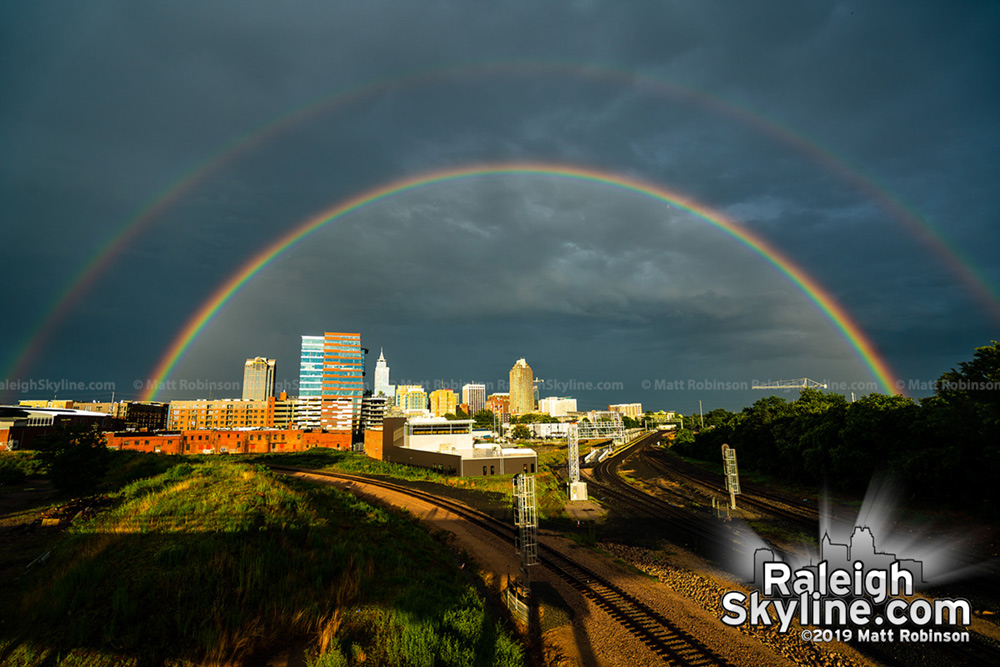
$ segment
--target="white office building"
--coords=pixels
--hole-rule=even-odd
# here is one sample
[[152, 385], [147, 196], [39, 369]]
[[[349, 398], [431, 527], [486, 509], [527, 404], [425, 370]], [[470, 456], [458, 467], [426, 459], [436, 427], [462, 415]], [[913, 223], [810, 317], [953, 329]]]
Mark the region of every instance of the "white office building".
[[470, 416], [486, 408], [486, 388], [484, 384], [467, 384], [462, 387], [462, 403], [469, 405], [469, 412]]

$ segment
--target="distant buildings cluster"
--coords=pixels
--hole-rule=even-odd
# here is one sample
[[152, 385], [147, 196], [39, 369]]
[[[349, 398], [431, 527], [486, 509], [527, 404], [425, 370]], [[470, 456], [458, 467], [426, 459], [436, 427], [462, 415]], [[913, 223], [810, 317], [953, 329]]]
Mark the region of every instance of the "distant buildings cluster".
[[[567, 422], [588, 416], [593, 420], [642, 416], [641, 404], [608, 405], [610, 410], [579, 414], [575, 397], [538, 397], [539, 383], [525, 358], [518, 359], [509, 370], [509, 391], [487, 394], [485, 383], [466, 383], [459, 394], [448, 388], [437, 389], [428, 393], [422, 385], [391, 385], [389, 366], [381, 349], [375, 365], [373, 391], [364, 391], [366, 348], [362, 347], [361, 333], [326, 332], [322, 335], [301, 335], [298, 396], [275, 393], [277, 360], [259, 356], [244, 361], [242, 398], [178, 400], [169, 403], [122, 401], [82, 403], [69, 400], [21, 401], [20, 406], [0, 406], [0, 450], [30, 448], [33, 440], [67, 423], [84, 424], [105, 430], [108, 447], [174, 454], [297, 451], [314, 446], [363, 449], [371, 456], [433, 467], [461, 474], [502, 474], [506, 471], [534, 471], [534, 452], [490, 445], [473, 445], [473, 419], [456, 419], [456, 414], [471, 417], [484, 410], [493, 412], [497, 424], [507, 424], [511, 417], [539, 412]], [[567, 427], [556, 424], [531, 424], [539, 434], [564, 435]], [[474, 465], [465, 463], [467, 458], [482, 460]], [[384, 425], [392, 424], [393, 433], [387, 432]]]

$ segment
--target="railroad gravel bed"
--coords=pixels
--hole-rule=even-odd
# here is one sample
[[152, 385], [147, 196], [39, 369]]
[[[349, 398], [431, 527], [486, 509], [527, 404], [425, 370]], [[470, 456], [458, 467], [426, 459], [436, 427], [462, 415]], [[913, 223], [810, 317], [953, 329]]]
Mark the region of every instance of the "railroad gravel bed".
[[[721, 603], [722, 594], [730, 590], [743, 590], [749, 593], [749, 589], [728, 581], [724, 583], [712, 577], [672, 564], [664, 555], [644, 548], [612, 543], [600, 543], [600, 548], [646, 573], [655, 577], [674, 591], [694, 601], [703, 609], [720, 619], [724, 614]], [[840, 643], [820, 644], [806, 643], [799, 638], [799, 624], [795, 624], [786, 634], [779, 633], [775, 626], [765, 627], [739, 626], [738, 631], [752, 638], [796, 664], [827, 667], [866, 667], [876, 664], [857, 653], [850, 647]]]

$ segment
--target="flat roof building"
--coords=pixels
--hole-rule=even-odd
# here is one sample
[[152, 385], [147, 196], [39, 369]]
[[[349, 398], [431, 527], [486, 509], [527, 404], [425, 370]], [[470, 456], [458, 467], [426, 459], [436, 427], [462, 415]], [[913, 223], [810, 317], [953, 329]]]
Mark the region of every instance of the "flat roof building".
[[540, 400], [538, 407], [539, 411], [554, 417], [564, 417], [577, 411], [577, 399], [570, 397], [548, 397]]
[[462, 404], [468, 404], [468, 414], [473, 416], [477, 412], [486, 408], [486, 388], [484, 384], [469, 383], [462, 387]]
[[616, 404], [608, 406], [608, 410], [635, 419], [639, 418], [643, 415], [642, 404], [640, 403], [629, 403], [627, 404]]
[[459, 476], [487, 476], [537, 472], [537, 455], [534, 450], [523, 448], [504, 448], [494, 444], [474, 445], [472, 430], [473, 420], [449, 420], [437, 417], [421, 418], [386, 417], [383, 424], [382, 458], [387, 461], [435, 469], [442, 472]]
[[456, 414], [457, 404], [457, 395], [450, 389], [439, 389], [430, 393], [429, 397], [430, 403], [430, 410], [433, 415], [437, 417], [442, 417], [448, 414]]

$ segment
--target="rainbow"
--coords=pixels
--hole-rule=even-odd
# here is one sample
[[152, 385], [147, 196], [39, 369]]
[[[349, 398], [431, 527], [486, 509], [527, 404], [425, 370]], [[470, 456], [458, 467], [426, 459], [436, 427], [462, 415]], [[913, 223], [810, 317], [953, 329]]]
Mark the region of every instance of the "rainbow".
[[220, 285], [187, 322], [171, 343], [150, 375], [142, 400], [154, 400], [165, 379], [200, 333], [235, 294], [278, 256], [315, 231], [340, 218], [394, 195], [450, 181], [493, 175], [536, 175], [562, 178], [608, 186], [646, 196], [682, 209], [709, 223], [750, 248], [779, 270], [810, 298], [843, 335], [888, 394], [896, 392], [893, 372], [871, 342], [829, 292], [770, 244], [725, 215], [679, 193], [629, 177], [612, 173], [558, 164], [530, 163], [503, 163], [478, 165], [432, 171], [377, 187], [340, 203], [301, 223], [257, 254]]
[[112, 262], [135, 238], [176, 203], [230, 163], [285, 132], [337, 109], [392, 89], [467, 78], [477, 80], [490, 75], [533, 75], [566, 76], [596, 82], [607, 82], [685, 101], [732, 119], [804, 154], [864, 193], [920, 240], [964, 283], [996, 321], [1000, 323], [1000, 299], [990, 286], [989, 280], [957, 249], [945, 240], [943, 233], [891, 195], [871, 178], [842, 158], [786, 126], [759, 113], [705, 93], [671, 82], [601, 66], [566, 63], [513, 62], [468, 64], [417, 71], [367, 82], [338, 91], [256, 127], [235, 139], [174, 181], [108, 239], [74, 275], [35, 328], [28, 331], [21, 343], [15, 347], [4, 378], [20, 378], [33, 363], [53, 332]]

